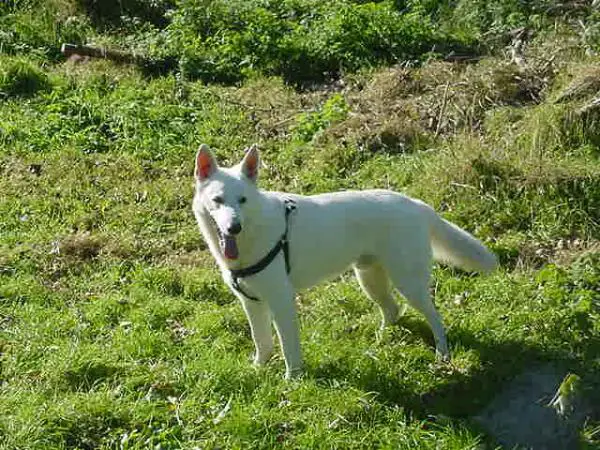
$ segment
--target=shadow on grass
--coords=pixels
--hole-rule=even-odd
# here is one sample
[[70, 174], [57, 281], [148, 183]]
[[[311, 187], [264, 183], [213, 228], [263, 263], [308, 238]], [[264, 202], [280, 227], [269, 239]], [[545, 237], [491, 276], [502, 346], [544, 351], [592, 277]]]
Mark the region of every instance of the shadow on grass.
[[96, 361], [88, 361], [83, 364], [75, 368], [67, 370], [64, 374], [65, 381], [69, 387], [75, 391], [80, 391], [84, 392], [92, 390], [97, 385], [111, 380], [118, 377], [122, 374], [122, 368], [113, 365], [109, 365]]
[[[586, 370], [584, 362], [565, 352], [547, 351], [520, 341], [496, 342], [484, 341], [465, 329], [454, 329], [450, 336], [450, 342], [459, 342], [465, 347], [478, 352], [480, 361], [480, 369], [467, 373], [461, 372], [448, 363], [447, 371], [438, 385], [428, 392], [417, 392], [403, 381], [403, 377], [399, 372], [394, 375], [382, 369], [379, 362], [361, 370], [359, 374], [342, 361], [308, 369], [308, 374], [317, 379], [343, 378], [350, 384], [364, 391], [377, 393], [379, 401], [388, 404], [400, 406], [418, 420], [440, 415], [456, 418], [465, 418], [473, 416], [492, 400], [499, 391], [513, 378], [529, 368], [549, 362], [560, 368], [569, 369], [584, 374]], [[419, 339], [424, 339], [433, 349], [434, 345], [430, 330], [425, 322], [416, 318], [403, 317], [399, 325], [410, 331]], [[595, 351], [591, 347], [598, 346], [599, 342], [590, 342], [583, 353], [588, 354]], [[443, 362], [438, 368], [443, 369]]]

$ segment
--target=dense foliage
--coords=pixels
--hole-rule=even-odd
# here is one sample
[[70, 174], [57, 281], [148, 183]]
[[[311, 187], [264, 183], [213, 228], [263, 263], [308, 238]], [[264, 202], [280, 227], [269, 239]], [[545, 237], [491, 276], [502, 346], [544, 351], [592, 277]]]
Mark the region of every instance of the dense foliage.
[[449, 0], [387, 0], [376, 2], [337, 0], [326, 2], [315, 0], [222, 0], [101, 1], [82, 0], [69, 11], [61, 1], [41, 2], [32, 0], [0, 4], [0, 46], [5, 53], [32, 52], [50, 59], [57, 59], [61, 42], [81, 43], [94, 38], [100, 30], [111, 35], [109, 42], [134, 50], [158, 61], [178, 62], [178, 69], [185, 78], [232, 83], [256, 73], [281, 76], [294, 84], [303, 85], [339, 78], [342, 74], [363, 68], [395, 63], [412, 63], [432, 57], [459, 54], [472, 56], [504, 46], [521, 27], [538, 31], [550, 26], [558, 19], [579, 20], [586, 29], [589, 44], [597, 49], [600, 44], [600, 26], [590, 6], [576, 1], [574, 6], [552, 0], [521, 1]]

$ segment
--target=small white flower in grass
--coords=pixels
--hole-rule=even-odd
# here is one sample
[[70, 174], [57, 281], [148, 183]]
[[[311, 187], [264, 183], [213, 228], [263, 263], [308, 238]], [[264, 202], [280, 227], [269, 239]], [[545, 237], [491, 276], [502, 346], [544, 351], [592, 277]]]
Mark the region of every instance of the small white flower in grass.
[[58, 241], [53, 241], [51, 244], [52, 247], [49, 253], [51, 254], [58, 255], [60, 254], [60, 246]]

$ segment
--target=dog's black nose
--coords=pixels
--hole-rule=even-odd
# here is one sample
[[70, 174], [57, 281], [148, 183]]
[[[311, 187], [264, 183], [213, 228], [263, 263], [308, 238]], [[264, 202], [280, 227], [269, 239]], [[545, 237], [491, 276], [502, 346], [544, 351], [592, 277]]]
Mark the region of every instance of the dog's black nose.
[[236, 222], [229, 226], [227, 230], [228, 234], [232, 235], [236, 235], [240, 233], [242, 229], [241, 224]]

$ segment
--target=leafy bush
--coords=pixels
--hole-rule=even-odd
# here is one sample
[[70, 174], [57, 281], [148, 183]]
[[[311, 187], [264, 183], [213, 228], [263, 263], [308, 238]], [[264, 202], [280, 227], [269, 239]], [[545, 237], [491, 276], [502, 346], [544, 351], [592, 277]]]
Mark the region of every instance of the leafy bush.
[[303, 81], [328, 76], [335, 76], [340, 72], [357, 70], [361, 67], [414, 59], [431, 50], [435, 43], [441, 40], [428, 18], [417, 13], [398, 14], [387, 2], [358, 5], [346, 5], [338, 8], [329, 15], [308, 27], [299, 26], [282, 41], [282, 64], [280, 70], [286, 79]]
[[45, 90], [49, 88], [50, 84], [47, 76], [43, 70], [24, 59], [0, 58], [0, 98], [19, 96], [29, 96], [34, 94], [39, 91]]
[[[479, 0], [458, 0], [453, 8], [442, 8], [443, 13], [440, 19], [445, 29], [452, 30], [461, 35], [466, 34], [477, 39], [484, 46], [493, 48], [497, 46], [506, 44], [512, 33], [521, 27], [525, 27], [532, 31], [538, 31], [549, 28], [554, 24], [557, 18], [565, 21], [582, 19], [590, 14], [590, 7], [583, 2], [558, 2], [554, 0], [534, 0], [530, 1], [514, 0], [501, 0], [497, 1]], [[423, 3], [449, 3], [445, 1], [437, 2], [424, 0]]]
[[584, 24], [584, 40], [591, 50], [597, 53], [600, 52], [600, 8], [597, 8], [587, 19], [587, 23]]
[[148, 22], [157, 26], [165, 26], [167, 23], [166, 12], [173, 6], [173, 2], [169, 0], [154, 0], [150, 1], [144, 0], [77, 0], [77, 2], [92, 20], [94, 24], [101, 27], [122, 26], [128, 21], [139, 21]]
[[78, 44], [86, 43], [88, 37], [94, 34], [87, 16], [63, 14], [51, 4], [36, 5], [35, 3], [18, 8], [9, 8], [5, 3], [0, 3], [0, 53], [12, 55], [25, 54], [35, 54], [40, 57], [50, 60], [56, 60], [61, 58], [60, 47], [63, 42]]
[[163, 35], [168, 54], [183, 54], [180, 64], [185, 77], [228, 82], [236, 81], [254, 72], [278, 75], [295, 84], [305, 84], [335, 78], [345, 71], [354, 71], [362, 67], [420, 58], [435, 47], [442, 48], [457, 43], [451, 36], [439, 32], [433, 22], [420, 9], [400, 11], [389, 1], [359, 4], [345, 1], [324, 2], [291, 0], [281, 2], [271, 1], [180, 0], [172, 14], [172, 21]]
[[342, 120], [346, 118], [350, 109], [343, 96], [339, 94], [335, 94], [328, 99], [320, 110], [312, 113], [302, 113], [297, 120], [297, 125], [295, 129], [295, 134], [300, 140], [308, 142], [319, 132], [325, 129], [334, 123]]

